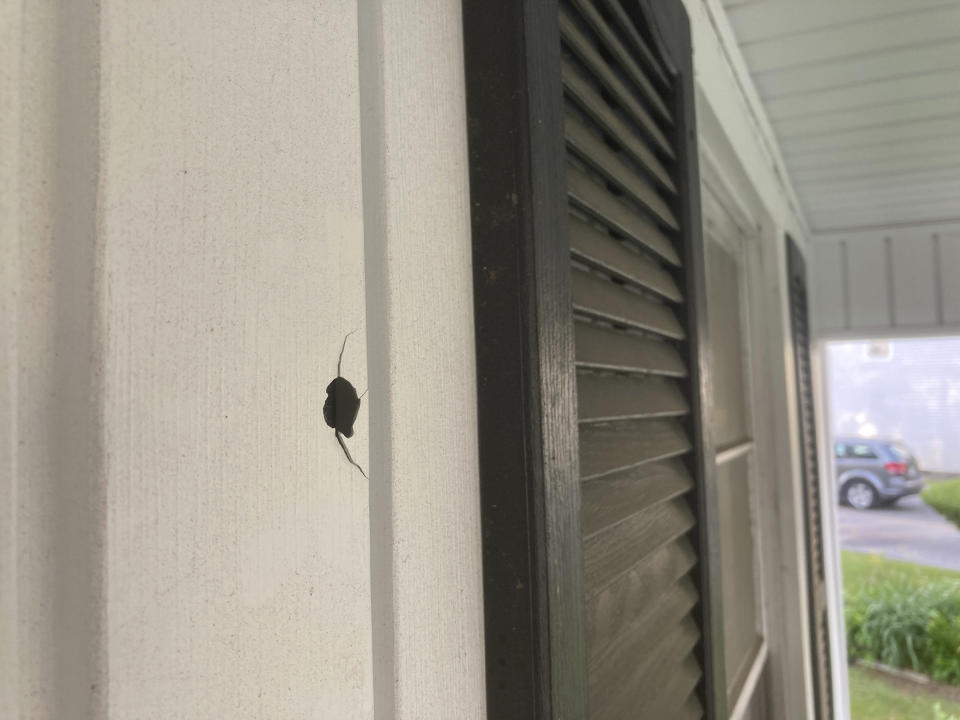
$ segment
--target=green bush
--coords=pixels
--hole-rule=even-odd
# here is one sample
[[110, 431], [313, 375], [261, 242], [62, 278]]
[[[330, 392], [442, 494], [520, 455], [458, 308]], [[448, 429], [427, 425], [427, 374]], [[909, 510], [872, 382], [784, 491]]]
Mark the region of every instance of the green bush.
[[922, 498], [927, 504], [960, 528], [960, 478], [932, 485], [922, 491]]
[[943, 710], [941, 704], [937, 703], [934, 708], [935, 717], [934, 720], [960, 720], [960, 717], [951, 714], [949, 715]]
[[941, 682], [960, 685], [960, 580], [935, 576], [927, 579], [917, 572], [898, 569], [900, 564], [883, 560], [880, 569], [866, 575], [863, 570], [851, 573], [860, 580], [854, 587], [845, 586], [845, 611], [848, 652], [851, 661], [861, 658], [924, 673]]

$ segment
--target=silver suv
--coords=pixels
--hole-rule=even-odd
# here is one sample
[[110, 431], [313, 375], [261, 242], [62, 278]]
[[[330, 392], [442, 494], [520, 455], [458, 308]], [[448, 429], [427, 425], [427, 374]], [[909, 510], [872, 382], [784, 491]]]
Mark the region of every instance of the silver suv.
[[899, 497], [918, 493], [924, 488], [924, 481], [915, 458], [909, 449], [899, 442], [885, 439], [836, 438], [835, 445], [836, 470], [840, 501], [861, 510], [895, 502]]

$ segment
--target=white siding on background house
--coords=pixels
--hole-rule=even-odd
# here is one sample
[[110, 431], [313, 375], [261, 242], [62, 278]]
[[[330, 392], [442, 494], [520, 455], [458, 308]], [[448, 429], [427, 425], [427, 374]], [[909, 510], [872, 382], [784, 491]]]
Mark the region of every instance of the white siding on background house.
[[870, 341], [838, 342], [828, 344], [831, 427], [836, 435], [891, 438], [903, 441], [915, 454], [921, 469], [928, 471], [960, 473], [960, 445], [955, 441], [960, 435], [960, 339], [956, 338], [895, 339], [881, 346], [887, 352], [877, 353], [878, 348]]

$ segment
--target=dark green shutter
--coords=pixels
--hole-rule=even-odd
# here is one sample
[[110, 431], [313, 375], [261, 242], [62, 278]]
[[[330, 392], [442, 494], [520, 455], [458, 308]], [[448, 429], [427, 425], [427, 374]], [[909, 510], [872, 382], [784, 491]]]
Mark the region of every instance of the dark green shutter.
[[821, 480], [818, 463], [810, 350], [810, 339], [805, 261], [793, 239], [787, 237], [787, 253], [790, 315], [795, 364], [802, 473], [806, 526], [811, 639], [816, 720], [830, 720], [833, 716], [832, 670], [821, 506]]
[[670, 719], [726, 717], [721, 613], [717, 578], [716, 490], [713, 481], [712, 445], [703, 399], [708, 396], [704, 260], [701, 227], [690, 28], [681, 0], [463, 0], [475, 296], [488, 718], [499, 720]]
[[590, 716], [596, 720], [701, 718], [704, 714], [700, 546], [697, 483], [699, 473], [692, 399], [699, 392], [694, 380], [690, 302], [696, 293], [686, 269], [685, 223], [696, 222], [682, 202], [685, 149], [678, 146], [685, 117], [673, 117], [681, 105], [677, 78], [666, 67], [641, 16], [616, 0], [565, 0], [560, 3], [572, 298], [574, 310]]

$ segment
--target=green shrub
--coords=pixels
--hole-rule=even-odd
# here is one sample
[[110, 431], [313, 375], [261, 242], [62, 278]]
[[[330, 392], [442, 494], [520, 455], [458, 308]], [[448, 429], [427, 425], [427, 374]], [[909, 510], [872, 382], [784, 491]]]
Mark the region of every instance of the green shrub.
[[884, 571], [865, 575], [855, 588], [845, 587], [845, 610], [848, 652], [851, 661], [860, 658], [883, 663], [895, 667], [908, 668], [930, 675], [937, 681], [960, 685], [960, 580], [936, 578], [926, 579], [915, 573], [898, 570], [898, 564], [883, 560]]
[[935, 679], [945, 682], [960, 685], [960, 615], [954, 607], [954, 615], [949, 615], [940, 610], [933, 613], [927, 627], [927, 636], [929, 644], [930, 673]]
[[935, 715], [934, 720], [960, 720], [960, 717], [951, 714], [949, 715], [943, 710], [941, 704], [937, 703], [934, 708]]
[[960, 478], [932, 485], [922, 491], [922, 498], [927, 504], [960, 528]]

